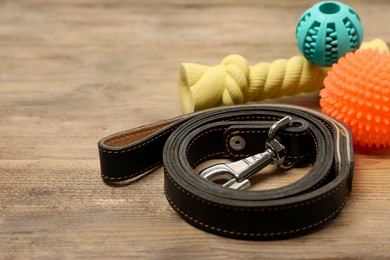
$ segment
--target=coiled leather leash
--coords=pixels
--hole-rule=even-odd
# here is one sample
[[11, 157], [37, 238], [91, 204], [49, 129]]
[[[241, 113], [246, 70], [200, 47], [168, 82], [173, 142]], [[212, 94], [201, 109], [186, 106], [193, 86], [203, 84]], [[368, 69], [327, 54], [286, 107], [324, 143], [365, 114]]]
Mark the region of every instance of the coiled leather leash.
[[[279, 239], [308, 232], [322, 226], [337, 215], [344, 206], [352, 185], [353, 167], [353, 153], [351, 136], [348, 129], [342, 124], [334, 119], [319, 112], [299, 107], [283, 105], [248, 105], [213, 109], [183, 116], [115, 134], [104, 138], [98, 142], [102, 175], [103, 180], [110, 185], [123, 184], [138, 178], [163, 163], [165, 176], [164, 187], [167, 200], [174, 210], [187, 222], [205, 231], [228, 237], [247, 239]], [[271, 162], [284, 169], [311, 162], [312, 167], [302, 178], [284, 187], [258, 191], [245, 189], [251, 184], [249, 178]], [[221, 158], [233, 159], [233, 163], [219, 164], [199, 171], [195, 170], [196, 166], [208, 160]]]

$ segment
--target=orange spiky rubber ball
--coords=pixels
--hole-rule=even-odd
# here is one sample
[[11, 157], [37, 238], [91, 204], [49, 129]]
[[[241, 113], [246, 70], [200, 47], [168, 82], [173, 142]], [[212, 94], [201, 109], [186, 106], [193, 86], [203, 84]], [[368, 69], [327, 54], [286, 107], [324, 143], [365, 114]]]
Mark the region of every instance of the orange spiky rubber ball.
[[364, 50], [358, 50], [347, 54], [334, 64], [324, 80], [324, 87], [320, 93], [320, 104], [323, 112], [339, 120], [348, 126], [351, 131], [354, 140], [354, 144], [369, 148], [385, 148], [390, 146], [390, 54], [376, 49], [366, 49]]

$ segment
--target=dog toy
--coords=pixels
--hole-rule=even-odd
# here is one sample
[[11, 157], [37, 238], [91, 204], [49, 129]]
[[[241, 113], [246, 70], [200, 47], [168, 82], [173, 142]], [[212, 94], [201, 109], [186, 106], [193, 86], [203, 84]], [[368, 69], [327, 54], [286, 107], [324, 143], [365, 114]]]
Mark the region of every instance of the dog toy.
[[[220, 65], [210, 67], [204, 65], [189, 63], [185, 63], [181, 64], [178, 85], [178, 91], [181, 108], [184, 113], [188, 113], [208, 108], [224, 105], [242, 104], [251, 101], [259, 101], [272, 98], [295, 95], [300, 93], [316, 91], [323, 88], [323, 81], [329, 69], [316, 66], [302, 56], [295, 56], [289, 59], [278, 59], [271, 63], [265, 62], [258, 63], [254, 66], [250, 66], [245, 58], [239, 55], [229, 55], [223, 59]], [[386, 43], [379, 38], [369, 42], [362, 42], [361, 49], [373, 48], [388, 49]]]
[[321, 98], [320, 103], [323, 112], [345, 123], [351, 130], [354, 139], [354, 143], [367, 148], [376, 147], [390, 147], [390, 54], [385, 51], [381, 51], [377, 49], [367, 49], [349, 53], [333, 65], [324, 81], [324, 87], [320, 93]]
[[335, 1], [324, 1], [316, 4], [303, 13], [297, 25], [296, 32], [298, 47], [301, 52], [308, 60], [317, 65], [322, 66], [330, 66], [347, 53], [356, 50], [361, 44], [363, 37], [363, 30], [358, 16], [352, 8], [342, 3]]

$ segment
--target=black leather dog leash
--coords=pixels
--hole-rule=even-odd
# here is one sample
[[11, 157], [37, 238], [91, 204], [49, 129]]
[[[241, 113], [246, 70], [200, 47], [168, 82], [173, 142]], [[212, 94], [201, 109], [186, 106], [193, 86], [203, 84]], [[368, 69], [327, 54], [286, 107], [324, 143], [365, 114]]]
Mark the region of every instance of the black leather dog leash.
[[[135, 179], [164, 163], [165, 178], [164, 186], [167, 199], [174, 210], [189, 223], [205, 231], [224, 236], [245, 239], [277, 239], [305, 233], [322, 226], [337, 215], [344, 206], [348, 194], [351, 190], [353, 171], [353, 152], [350, 132], [344, 125], [334, 119], [319, 112], [299, 107], [283, 105], [248, 105], [219, 108], [187, 115], [107, 136], [98, 142], [102, 175], [104, 182], [113, 185], [122, 184]], [[312, 167], [302, 178], [284, 187], [258, 191], [244, 189], [250, 185], [249, 178], [270, 162], [285, 169], [304, 163], [311, 163]], [[233, 163], [219, 164], [205, 169], [200, 172], [195, 171], [195, 167], [209, 159], [231, 158]]]

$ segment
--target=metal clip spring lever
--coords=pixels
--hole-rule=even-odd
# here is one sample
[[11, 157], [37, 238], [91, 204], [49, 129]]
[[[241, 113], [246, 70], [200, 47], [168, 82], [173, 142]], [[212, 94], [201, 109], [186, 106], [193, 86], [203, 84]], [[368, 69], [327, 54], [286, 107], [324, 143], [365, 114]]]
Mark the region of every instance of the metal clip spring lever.
[[266, 143], [265, 151], [232, 163], [222, 163], [214, 165], [205, 169], [200, 172], [201, 177], [214, 182], [220, 180], [230, 180], [223, 184], [224, 187], [235, 189], [245, 189], [250, 187], [250, 182], [248, 179], [256, 173], [271, 163], [274, 163], [279, 166], [283, 164], [286, 153], [286, 149], [279, 141], [275, 139], [276, 131], [287, 126], [292, 126], [292, 117], [287, 116], [282, 119], [271, 126], [268, 133], [268, 137]]

